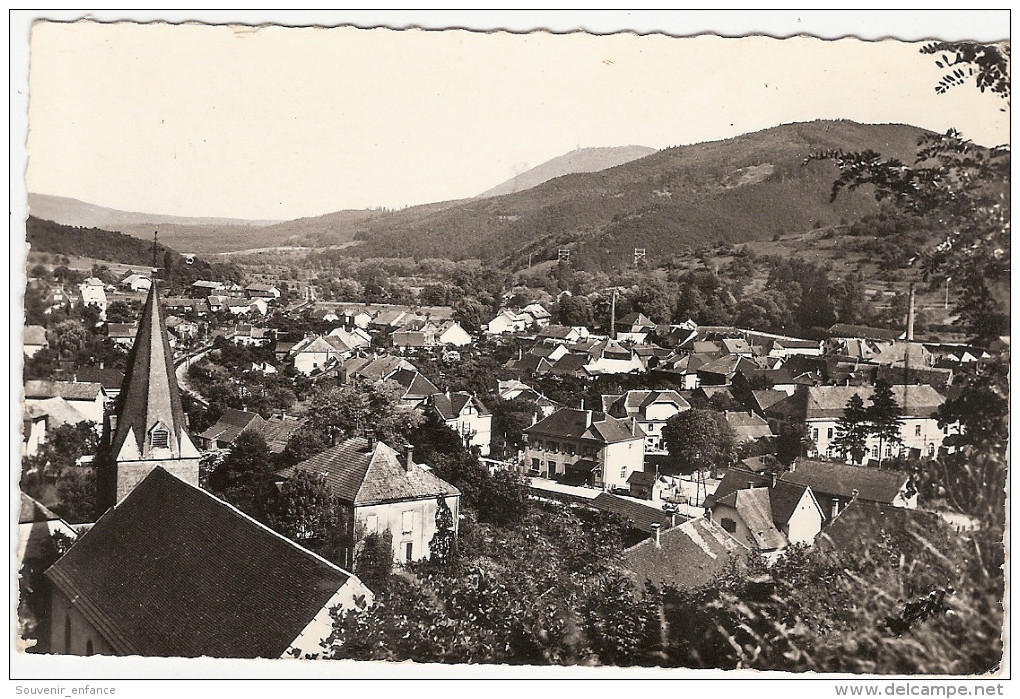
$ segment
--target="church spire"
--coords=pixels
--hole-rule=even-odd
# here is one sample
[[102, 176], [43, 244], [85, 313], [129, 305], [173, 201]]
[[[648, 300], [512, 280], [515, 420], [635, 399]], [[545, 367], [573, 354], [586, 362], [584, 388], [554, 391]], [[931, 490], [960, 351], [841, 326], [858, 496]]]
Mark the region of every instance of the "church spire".
[[187, 434], [184, 412], [169, 345], [164, 312], [158, 298], [158, 284], [154, 274], [139, 324], [134, 344], [128, 356], [124, 380], [117, 403], [108, 454], [114, 482], [110, 483], [109, 504], [119, 502], [147, 472], [159, 464], [174, 471], [174, 465], [186, 470], [185, 480], [197, 482], [197, 462], [200, 455]]

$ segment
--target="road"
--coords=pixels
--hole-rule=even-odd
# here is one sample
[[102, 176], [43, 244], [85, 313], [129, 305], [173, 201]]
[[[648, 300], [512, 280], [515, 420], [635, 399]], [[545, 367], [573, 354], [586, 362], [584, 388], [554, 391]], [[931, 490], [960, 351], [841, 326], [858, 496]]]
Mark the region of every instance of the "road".
[[207, 346], [195, 352], [191, 353], [175, 361], [175, 374], [178, 385], [181, 390], [186, 392], [203, 403], [208, 403], [200, 394], [189, 385], [187, 378], [187, 373], [190, 366], [193, 361], [198, 361], [203, 357], [211, 350], [211, 346]]

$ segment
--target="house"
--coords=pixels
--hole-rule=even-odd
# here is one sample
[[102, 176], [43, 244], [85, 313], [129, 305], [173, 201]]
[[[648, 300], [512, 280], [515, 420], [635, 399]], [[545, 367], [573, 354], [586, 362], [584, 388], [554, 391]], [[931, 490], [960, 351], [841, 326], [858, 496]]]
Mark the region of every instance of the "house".
[[660, 588], [670, 586], [682, 590], [695, 590], [711, 583], [715, 576], [731, 565], [742, 566], [746, 563], [748, 548], [709, 518], [700, 517], [663, 531], [657, 531], [653, 536], [623, 551], [622, 566], [639, 591], [644, 590], [646, 581]]
[[[813, 443], [809, 454], [836, 457], [839, 452], [835, 442], [838, 432], [838, 424], [849, 401], [856, 393], [867, 406], [872, 391], [870, 387], [852, 386], [798, 386], [793, 395], [774, 403], [763, 411], [774, 433], [781, 434], [786, 430], [806, 427], [808, 436]], [[918, 456], [935, 456], [941, 448], [945, 437], [959, 430], [955, 427], [940, 428], [934, 415], [946, 399], [930, 385], [892, 385], [893, 395], [902, 412], [899, 444], [884, 443], [884, 459], [902, 453], [912, 453]], [[880, 441], [876, 436], [870, 436], [867, 441], [867, 454], [871, 459], [879, 460]]]
[[665, 453], [665, 446], [662, 439], [662, 430], [668, 420], [679, 413], [691, 408], [690, 403], [674, 390], [634, 390], [622, 395], [602, 395], [603, 411], [614, 417], [624, 419], [636, 419], [646, 436], [645, 447], [646, 453]]
[[78, 383], [100, 383], [108, 399], [113, 402], [119, 395], [125, 376], [122, 371], [115, 369], [109, 369], [102, 367], [79, 367], [74, 370], [72, 381]]
[[430, 396], [426, 402], [449, 428], [460, 436], [466, 448], [478, 447], [481, 456], [486, 456], [490, 453], [492, 421], [493, 417], [488, 408], [473, 394], [466, 392], [437, 393]]
[[756, 441], [760, 439], [775, 438], [767, 420], [760, 416], [750, 412], [724, 411], [724, 417], [733, 432], [736, 444], [739, 445]]
[[681, 351], [670, 355], [659, 362], [655, 368], [650, 370], [654, 375], [662, 377], [678, 383], [680, 390], [689, 391], [699, 387], [700, 381], [697, 369], [708, 361], [698, 355], [689, 354]]
[[[291, 478], [299, 469], [323, 475], [333, 495], [351, 510], [350, 520], [347, 524], [358, 542], [370, 534], [389, 530], [392, 536], [394, 560], [398, 562], [414, 562], [428, 559], [431, 554], [429, 545], [436, 533], [436, 516], [440, 500], [444, 500], [452, 513], [455, 536], [459, 525], [460, 491], [413, 461], [413, 450], [407, 447], [402, 455], [384, 443], [371, 438], [352, 438], [279, 473], [282, 478]], [[351, 567], [356, 557], [356, 550], [347, 549], [345, 559]]]
[[205, 298], [208, 307], [211, 312], [217, 313], [225, 310], [228, 301], [228, 297], [220, 295], [210, 295]]
[[560, 325], [550, 325], [541, 329], [537, 334], [537, 339], [541, 342], [554, 344], [563, 343], [572, 343], [587, 339], [589, 335], [587, 328], [580, 326], [576, 326], [568, 327]]
[[624, 340], [630, 339], [636, 342], [643, 342], [648, 335], [654, 332], [657, 326], [654, 322], [642, 313], [636, 312], [624, 316], [617, 324], [617, 339]]
[[57, 286], [48, 290], [43, 301], [44, 315], [50, 315], [55, 311], [61, 310], [68, 306], [73, 307], [76, 301], [75, 295], [69, 293], [61, 286]]
[[770, 487], [778, 480], [810, 488], [822, 511], [823, 521], [828, 522], [854, 499], [886, 506], [915, 509], [917, 505], [917, 492], [909, 473], [854, 466], [837, 462], [822, 462], [798, 458], [791, 468], [775, 477], [770, 473], [758, 473], [738, 468], [729, 469], [712, 496], [706, 499], [706, 506], [710, 506], [713, 501], [743, 488]]
[[242, 432], [251, 432], [262, 433], [266, 423], [258, 414], [236, 409], [226, 409], [216, 423], [196, 437], [198, 447], [205, 451], [212, 451], [230, 448]]
[[753, 360], [737, 354], [727, 354], [727, 355], [708, 361], [697, 368], [700, 386], [728, 386], [732, 384], [735, 375], [743, 371], [760, 369], [759, 365]]
[[25, 325], [23, 333], [23, 351], [25, 357], [32, 357], [40, 350], [49, 346], [45, 330], [42, 326], [36, 325]]
[[257, 298], [263, 298], [271, 301], [279, 299], [282, 296], [280, 290], [274, 286], [270, 285], [253, 283], [244, 288], [248, 298], [252, 299]]
[[722, 496], [716, 495], [706, 503], [712, 520], [727, 532], [750, 549], [768, 553], [778, 551], [792, 544], [811, 543], [821, 530], [824, 519], [823, 512], [810, 487], [781, 480], [775, 480], [763, 487], [741, 488]]
[[327, 335], [307, 337], [292, 347], [290, 353], [295, 369], [302, 374], [307, 375], [323, 371], [353, 356], [354, 350], [345, 343], [340, 337]]
[[98, 309], [100, 320], [105, 320], [106, 312], [108, 304], [104, 286], [102, 281], [96, 278], [88, 278], [79, 287], [79, 295], [81, 304], [85, 306], [91, 306]]
[[51, 651], [68, 655], [112, 655], [158, 657], [271, 658], [296, 657], [320, 651], [320, 643], [332, 632], [332, 611], [363, 608], [374, 602], [372, 592], [355, 576], [298, 545], [203, 490], [157, 466], [120, 503], [107, 512], [45, 573], [53, 585]]
[[940, 530], [948, 526], [939, 514], [913, 509], [907, 509], [870, 502], [857, 499], [848, 504], [828, 525], [823, 531], [818, 541], [820, 546], [841, 549], [856, 549], [861, 539], [861, 532], [868, 532], [869, 536], [875, 538], [888, 538], [894, 541], [904, 537], [911, 538], [916, 536], [927, 537], [932, 532]]
[[458, 322], [450, 320], [443, 323], [439, 326], [436, 332], [436, 342], [441, 345], [447, 346], [462, 347], [472, 344], [472, 337]]
[[409, 362], [403, 358], [387, 355], [377, 357], [352, 359], [345, 363], [344, 368], [345, 374], [348, 381], [358, 379], [372, 381], [381, 381], [401, 369], [416, 371], [415, 367]]
[[149, 277], [137, 274], [132, 274], [121, 280], [121, 285], [129, 289], [134, 292], [147, 292], [151, 286], [151, 280]]
[[203, 315], [210, 310], [208, 300], [204, 298], [167, 297], [163, 303], [165, 309], [177, 313]]
[[399, 369], [383, 379], [393, 381], [400, 385], [403, 390], [400, 400], [410, 407], [416, 408], [426, 401], [430, 396], [440, 393], [439, 389], [426, 377], [415, 369]]
[[538, 302], [529, 304], [521, 309], [520, 315], [526, 316], [530, 319], [528, 323], [528, 327], [534, 327], [543, 328], [547, 326], [551, 323], [552, 317], [548, 310]]
[[424, 324], [414, 324], [419, 325], [419, 329], [411, 329], [411, 327], [407, 327], [397, 330], [392, 333], [392, 339], [393, 347], [400, 350], [432, 348], [438, 344], [436, 335], [438, 328], [429, 322]]
[[215, 292], [222, 290], [225, 287], [219, 282], [203, 280], [197, 280], [191, 284], [191, 293], [194, 298], [208, 298]]
[[589, 375], [641, 373], [646, 372], [646, 367], [636, 355], [632, 349], [621, 345], [618, 341], [611, 339], [606, 339], [593, 346], [588, 352], [589, 360], [585, 365], [585, 370]]
[[47, 440], [47, 435], [56, 428], [65, 425], [74, 425], [85, 422], [97, 427], [97, 423], [91, 420], [62, 397], [53, 397], [44, 399], [30, 401], [26, 400], [22, 414], [23, 428], [21, 454], [23, 458], [34, 456], [38, 453], [39, 449]]
[[133, 345], [138, 327], [137, 323], [109, 323], [107, 326], [107, 335], [115, 345], [122, 347], [129, 348]]
[[104, 413], [107, 396], [101, 384], [93, 382], [80, 382], [37, 380], [28, 380], [24, 386], [25, 406], [37, 405], [41, 402], [56, 397], [61, 398], [74, 408], [90, 422], [99, 426], [103, 423]]
[[274, 415], [265, 421], [261, 433], [267, 444], [271, 454], [279, 454], [284, 450], [291, 437], [307, 424], [307, 420], [285, 415]]
[[530, 318], [513, 312], [509, 310], [503, 310], [485, 326], [484, 333], [491, 335], [496, 335], [521, 332], [529, 327]]
[[370, 347], [372, 338], [365, 330], [355, 326], [349, 330], [341, 327], [331, 330], [328, 334], [329, 337], [335, 337], [341, 340], [342, 343], [353, 350], [362, 349]]
[[524, 466], [528, 474], [560, 480], [576, 485], [588, 485], [606, 490], [613, 488], [625, 489], [632, 473], [643, 470], [645, 436], [635, 419], [619, 419], [601, 412], [561, 408], [523, 431], [526, 438]]
[[234, 333], [231, 337], [231, 342], [235, 345], [248, 347], [257, 346], [263, 346], [268, 344], [273, 340], [267, 328], [258, 327], [248, 324], [235, 325]]

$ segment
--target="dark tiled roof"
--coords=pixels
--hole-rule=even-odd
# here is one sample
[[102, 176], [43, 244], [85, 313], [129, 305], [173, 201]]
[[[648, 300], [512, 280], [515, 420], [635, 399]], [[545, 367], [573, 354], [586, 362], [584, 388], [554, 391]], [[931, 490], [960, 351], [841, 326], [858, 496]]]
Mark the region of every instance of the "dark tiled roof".
[[597, 509], [619, 515], [630, 522], [632, 527], [648, 533], [653, 533], [652, 523], [658, 523], [663, 530], [671, 526], [672, 520], [671, 515], [657, 508], [637, 503], [627, 499], [619, 497], [609, 493], [601, 493], [589, 503]]
[[[859, 395], [866, 404], [873, 390], [871, 387], [852, 386], [815, 386], [807, 389], [805, 418], [841, 417], [848, 402], [854, 394]], [[945, 398], [931, 386], [922, 384], [910, 386], [902, 385], [892, 386], [893, 396], [900, 407], [904, 416], [929, 417], [945, 402]]]
[[123, 339], [135, 337], [138, 329], [138, 325], [134, 323], [109, 323], [107, 326], [107, 333], [110, 338], [116, 338]]
[[93, 382], [70, 382], [62, 381], [30, 380], [25, 383], [24, 391], [26, 399], [32, 399], [60, 397], [66, 400], [95, 400], [103, 390], [102, 384]]
[[769, 493], [771, 489], [763, 487], [739, 490], [717, 500], [717, 504], [727, 505], [736, 509], [747, 528], [753, 544], [758, 548], [764, 550], [772, 550], [785, 547], [788, 543], [784, 535], [777, 528], [774, 521]]
[[256, 426], [261, 427], [262, 419], [258, 414], [234, 409], [226, 409], [217, 422], [200, 435], [201, 439], [216, 440], [232, 444], [242, 432], [254, 422]]
[[209, 656], [227, 658], [280, 657], [351, 575], [273, 532], [209, 494], [156, 467], [120, 504], [105, 514], [47, 573], [55, 585], [120, 654], [167, 657]]
[[149, 291], [134, 343], [127, 357], [125, 377], [115, 411], [118, 418], [110, 452], [114, 456], [120, 453], [129, 435], [135, 440], [137, 452], [145, 457], [151, 452], [147, 433], [160, 421], [170, 433], [170, 447], [175, 456], [179, 456], [183, 445], [190, 444], [186, 435], [184, 413], [173, 364], [173, 355], [169, 347], [165, 324], [165, 314], [158, 300], [158, 283], [153, 283]]
[[769, 488], [769, 494], [774, 522], [784, 524], [789, 522], [804, 494], [810, 490], [805, 486], [779, 480], [774, 487]]
[[830, 337], [839, 337], [858, 338], [889, 341], [898, 339], [904, 332], [899, 330], [890, 330], [850, 324], [836, 323], [828, 329]]
[[703, 517], [694, 519], [660, 533], [660, 546], [656, 547], [654, 539], [650, 538], [626, 550], [623, 555], [623, 564], [640, 588], [647, 580], [657, 585], [672, 585], [682, 589], [695, 589], [707, 584], [733, 560], [739, 565], [746, 563], [747, 547], [725, 532], [720, 526], [709, 519]]
[[827, 496], [852, 497], [855, 490], [859, 499], [882, 503], [890, 503], [894, 501], [908, 479], [908, 474], [896, 471], [856, 466], [835, 462], [826, 462], [807, 460], [798, 460], [793, 471], [782, 474], [782, 480], [810, 487], [818, 497]]
[[100, 383], [108, 392], [112, 390], [120, 390], [124, 379], [124, 373], [116, 369], [109, 369], [94, 367], [84, 367], [75, 369], [74, 374], [74, 380], [80, 382], [89, 382]]
[[20, 493], [19, 524], [54, 521], [61, 518], [51, 510], [26, 494]]
[[271, 453], [281, 453], [292, 435], [305, 425], [306, 421], [295, 417], [280, 417], [274, 416], [265, 421], [261, 433], [267, 444]]
[[433, 498], [439, 495], [460, 495], [458, 489], [417, 465], [407, 470], [395, 451], [384, 443], [378, 442], [373, 450], [369, 450], [368, 440], [364, 438], [353, 438], [279, 473], [287, 479], [297, 470], [302, 469], [322, 474], [336, 497], [349, 504], [362, 505], [393, 501]]
[[577, 375], [583, 372], [583, 368], [591, 359], [587, 356], [576, 354], [566, 354], [554, 363], [550, 370], [551, 373], [559, 375]]
[[936, 514], [922, 511], [895, 507], [857, 500], [847, 505], [822, 532], [816, 541], [822, 546], [834, 546], [838, 548], [850, 548], [858, 546], [862, 536], [877, 538], [884, 535], [910, 536], [912, 532], [920, 535], [945, 527], [944, 521]]

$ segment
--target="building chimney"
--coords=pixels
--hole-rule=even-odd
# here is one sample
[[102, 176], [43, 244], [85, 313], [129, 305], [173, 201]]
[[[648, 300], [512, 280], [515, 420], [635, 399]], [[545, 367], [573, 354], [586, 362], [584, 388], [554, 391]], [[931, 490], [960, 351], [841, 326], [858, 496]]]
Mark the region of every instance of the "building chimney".
[[376, 435], [374, 430], [366, 430], [365, 434], [368, 444], [368, 448], [369, 452], [373, 452], [376, 447]]
[[636, 418], [631, 418], [631, 434], [632, 436], [636, 436]]
[[778, 479], [777, 474], [774, 470], [771, 474], [772, 486], [770, 487], [774, 488], [776, 487]]
[[585, 428], [590, 427], [593, 421], [593, 412], [590, 410], [585, 410]]
[[413, 466], [413, 455], [414, 449], [413, 445], [408, 443], [404, 445], [404, 449], [405, 457], [404, 465], [405, 471], [410, 471]]
[[839, 506], [840, 508], [840, 502], [838, 498], [832, 498], [832, 518], [837, 517], [840, 511]]
[[908, 299], [908, 304], [907, 327], [906, 338], [907, 342], [912, 342], [914, 338], [915, 308], [915, 287], [912, 281], [909, 286]]
[[654, 545], [656, 549], [661, 548], [660, 535], [660, 529], [661, 525], [657, 522], [651, 524], [652, 529], [654, 537]]

